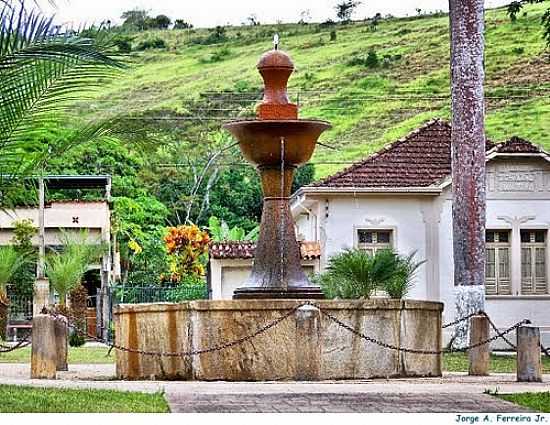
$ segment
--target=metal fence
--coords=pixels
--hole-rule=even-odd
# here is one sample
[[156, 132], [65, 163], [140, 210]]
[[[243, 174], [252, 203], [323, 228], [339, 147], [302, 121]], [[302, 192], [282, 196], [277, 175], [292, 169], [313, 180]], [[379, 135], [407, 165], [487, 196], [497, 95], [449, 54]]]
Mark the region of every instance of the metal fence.
[[120, 304], [133, 304], [163, 302], [178, 302], [204, 299], [208, 299], [208, 290], [206, 285], [182, 286], [175, 287], [137, 286], [114, 286], [110, 288], [111, 300], [111, 305], [114, 306]]
[[32, 320], [33, 314], [33, 297], [21, 295], [11, 294], [9, 296], [8, 321], [11, 322], [28, 321]]

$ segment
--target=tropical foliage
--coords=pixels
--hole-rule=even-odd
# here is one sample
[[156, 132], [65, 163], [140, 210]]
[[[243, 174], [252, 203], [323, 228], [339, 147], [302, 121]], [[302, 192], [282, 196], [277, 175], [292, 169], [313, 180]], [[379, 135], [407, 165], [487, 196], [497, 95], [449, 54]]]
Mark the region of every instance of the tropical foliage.
[[320, 283], [321, 287], [327, 298], [332, 299], [338, 298], [343, 299], [368, 299], [378, 290], [383, 290], [392, 298], [403, 298], [412, 287], [415, 274], [417, 270], [423, 262], [414, 262], [415, 253], [408, 256], [401, 256], [390, 250], [381, 250], [372, 255], [363, 250], [357, 249], [349, 249], [330, 258], [328, 264], [326, 272], [315, 277], [314, 280]]
[[100, 241], [91, 239], [86, 231], [75, 234], [63, 233], [61, 237], [63, 250], [50, 253], [46, 259], [46, 273], [49, 279], [51, 287], [56, 291], [59, 296], [59, 305], [65, 306], [67, 295], [81, 284], [84, 275], [90, 265], [98, 261], [100, 257], [105, 251], [105, 246]]
[[109, 45], [106, 40], [84, 38], [73, 32], [54, 24], [53, 20], [35, 9], [27, 10], [25, 1], [3, 0], [0, 4], [0, 98], [0, 175], [14, 176], [27, 173], [49, 156], [55, 156], [65, 151], [70, 147], [106, 134], [110, 126], [110, 122], [95, 122], [85, 124], [71, 131], [63, 143], [44, 143], [43, 128], [55, 126], [66, 127], [66, 121], [60, 113], [69, 110], [70, 103], [85, 97], [85, 93], [103, 84], [123, 65], [109, 53]]
[[238, 226], [235, 226], [231, 228], [228, 225], [223, 219], [221, 220], [214, 216], [211, 216], [209, 220], [208, 230], [213, 241], [253, 241], [257, 240], [259, 233], [259, 226], [254, 227], [251, 231], [247, 232], [242, 228]]
[[25, 265], [28, 260], [27, 256], [19, 252], [12, 246], [2, 246], [0, 249], [0, 302], [4, 304], [8, 303], [7, 294], [7, 286], [14, 275], [21, 267]]
[[168, 233], [164, 239], [170, 263], [170, 275], [167, 280], [178, 283], [188, 276], [201, 278], [205, 273], [204, 264], [206, 260], [210, 238], [207, 232], [201, 230], [197, 225], [182, 225], [184, 226], [173, 227], [168, 229]]

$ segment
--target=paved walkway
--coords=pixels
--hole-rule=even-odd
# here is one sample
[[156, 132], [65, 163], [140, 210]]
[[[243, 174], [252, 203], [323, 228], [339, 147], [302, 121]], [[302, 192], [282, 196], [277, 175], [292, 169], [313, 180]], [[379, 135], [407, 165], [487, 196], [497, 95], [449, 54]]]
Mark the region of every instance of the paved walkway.
[[173, 412], [326, 412], [492, 412], [526, 412], [527, 410], [485, 394], [487, 390], [501, 393], [536, 392], [549, 391], [550, 374], [544, 377], [544, 383], [516, 383], [514, 374], [495, 374], [489, 377], [470, 377], [459, 373], [446, 374], [441, 378], [346, 381], [298, 382], [268, 382], [264, 383], [242, 382], [172, 382], [150, 381], [119, 381], [115, 379], [114, 365], [70, 365], [70, 372], [59, 372], [57, 380], [29, 380], [29, 364], [0, 364], [0, 384], [28, 385], [42, 387], [112, 389], [125, 391], [164, 392]]

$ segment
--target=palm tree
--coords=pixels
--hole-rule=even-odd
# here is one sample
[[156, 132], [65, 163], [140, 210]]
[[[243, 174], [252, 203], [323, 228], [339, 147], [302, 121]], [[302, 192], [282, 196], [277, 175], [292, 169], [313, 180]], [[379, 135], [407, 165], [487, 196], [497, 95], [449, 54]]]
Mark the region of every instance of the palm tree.
[[19, 269], [26, 263], [28, 259], [25, 255], [21, 255], [13, 246], [2, 246], [0, 249], [0, 339], [4, 337], [7, 323], [7, 315], [9, 303], [7, 292], [7, 286], [15, 273]]
[[75, 235], [67, 232], [62, 232], [60, 238], [64, 250], [60, 252], [52, 252], [46, 259], [46, 273], [52, 287], [59, 295], [59, 302], [61, 306], [65, 306], [67, 295], [81, 284], [85, 273], [90, 265], [99, 259], [106, 249], [105, 245], [96, 240], [90, 240], [88, 232], [82, 231]]
[[377, 289], [384, 290], [389, 297], [399, 299], [407, 295], [412, 286], [416, 271], [424, 262], [416, 262], [414, 252], [408, 256], [401, 256], [391, 250], [381, 250], [372, 255], [362, 249], [349, 249], [330, 258], [328, 264], [327, 271], [316, 278], [319, 282], [327, 298], [332, 299], [336, 298], [345, 299], [369, 299]]
[[42, 128], [63, 125], [63, 112], [69, 111], [70, 103], [83, 98], [123, 67], [122, 63], [110, 54], [110, 46], [105, 37], [85, 38], [74, 32], [54, 24], [53, 19], [44, 15], [39, 11], [26, 9], [25, 0], [0, 0], [0, 99], [0, 175], [16, 176], [28, 172], [48, 155], [54, 155], [53, 148], [64, 150], [73, 145], [91, 140], [105, 134], [112, 123], [106, 122], [84, 124], [72, 132], [62, 146], [47, 146], [39, 135]]

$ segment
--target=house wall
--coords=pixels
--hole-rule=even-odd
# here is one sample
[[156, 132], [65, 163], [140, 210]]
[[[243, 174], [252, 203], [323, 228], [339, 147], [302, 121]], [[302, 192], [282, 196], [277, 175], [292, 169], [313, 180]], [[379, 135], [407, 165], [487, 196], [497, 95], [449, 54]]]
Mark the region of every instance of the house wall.
[[[345, 249], [354, 247], [357, 243], [357, 229], [369, 229], [392, 230], [394, 248], [405, 255], [417, 250], [416, 259], [421, 260], [427, 259], [427, 264], [419, 270], [410, 298], [438, 300], [437, 283], [433, 274], [434, 265], [437, 261], [436, 255], [427, 255], [433, 251], [437, 233], [437, 227], [433, 221], [435, 197], [425, 195], [363, 196], [354, 196], [308, 197], [308, 201], [314, 201], [310, 209], [318, 216], [314, 219], [310, 219], [298, 212], [296, 216], [297, 235], [304, 235], [306, 239], [315, 240], [313, 236], [317, 232], [321, 246], [321, 268], [325, 267], [329, 258]], [[317, 228], [311, 229], [312, 220], [317, 222]]]
[[[111, 236], [110, 209], [106, 201], [61, 201], [48, 204], [44, 210], [45, 242], [47, 246], [61, 245], [61, 229], [69, 233], [84, 230], [88, 232], [89, 240], [109, 243]], [[14, 221], [29, 219], [38, 227], [38, 208], [17, 208], [12, 210], [0, 210], [0, 245], [9, 245], [13, 236]], [[112, 265], [111, 255], [107, 254], [102, 258], [101, 271], [102, 286], [108, 285]], [[33, 245], [38, 246], [39, 242], [38, 234], [32, 238]]]
[[[512, 241], [512, 256], [511, 273], [513, 295], [503, 296], [486, 296], [486, 310], [500, 329], [504, 329], [526, 318], [530, 319], [534, 325], [541, 327], [544, 344], [550, 345], [550, 295], [520, 296], [520, 266], [521, 262], [519, 249], [514, 251], [514, 242], [519, 240], [519, 229], [547, 229], [547, 271], [550, 265], [550, 249], [548, 249], [548, 240], [550, 225], [550, 165], [542, 159], [514, 159], [495, 159], [488, 163], [487, 177], [487, 229], [506, 229], [511, 231]], [[441, 214], [440, 242], [440, 266], [441, 300], [445, 303], [444, 322], [452, 321], [455, 315], [453, 273], [452, 224], [452, 198], [450, 186], [442, 193], [443, 203]], [[448, 341], [451, 329], [444, 336]], [[497, 345], [506, 347], [501, 343]], [[519, 242], [515, 246], [519, 248]], [[550, 274], [547, 272], [547, 280]]]
[[[216, 300], [231, 300], [234, 292], [237, 288], [242, 287], [250, 275], [253, 263], [253, 259], [210, 259], [210, 265], [211, 299]], [[303, 269], [306, 274], [311, 274], [319, 271], [319, 260], [303, 260], [302, 265]]]

